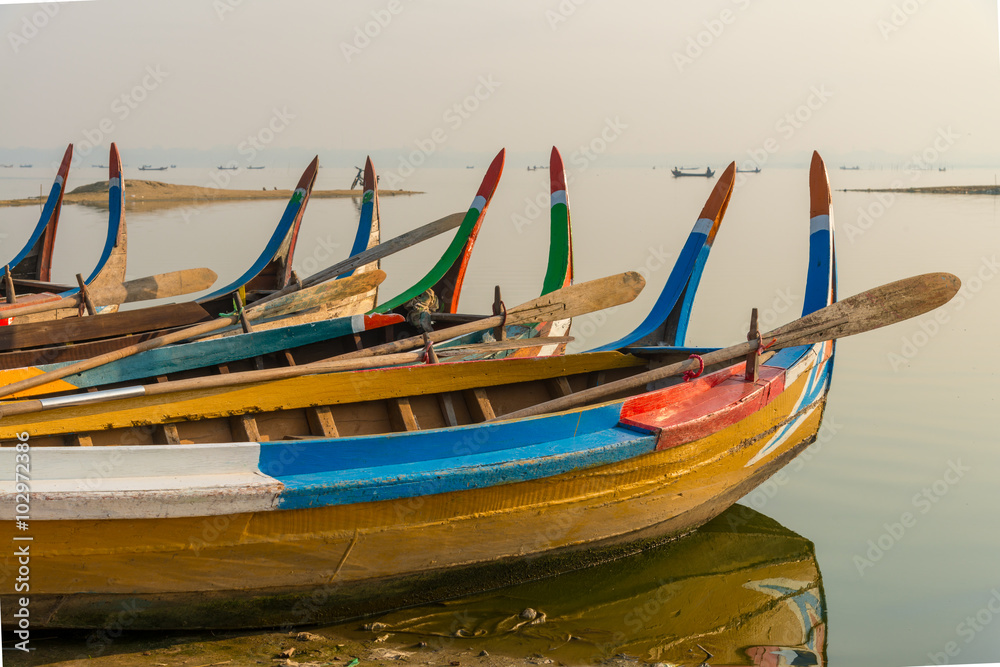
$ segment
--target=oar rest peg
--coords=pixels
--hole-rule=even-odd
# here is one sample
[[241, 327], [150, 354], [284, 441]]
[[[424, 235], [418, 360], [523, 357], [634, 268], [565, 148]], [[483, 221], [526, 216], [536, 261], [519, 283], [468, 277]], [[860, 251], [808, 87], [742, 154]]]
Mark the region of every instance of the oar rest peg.
[[81, 298], [81, 302], [79, 306], [79, 314], [82, 316], [85, 310], [88, 315], [96, 315], [96, 308], [89, 293], [88, 287], [82, 275], [78, 273], [76, 277], [79, 288]]
[[761, 334], [758, 327], [758, 308], [752, 308], [749, 330], [747, 336], [748, 341], [757, 341], [757, 347], [747, 353], [745, 375], [745, 381], [754, 383], [758, 381], [759, 374], [761, 339]]
[[11, 273], [10, 266], [6, 265], [5, 267], [4, 282], [7, 303], [12, 304], [16, 303], [16, 297], [15, 290]]

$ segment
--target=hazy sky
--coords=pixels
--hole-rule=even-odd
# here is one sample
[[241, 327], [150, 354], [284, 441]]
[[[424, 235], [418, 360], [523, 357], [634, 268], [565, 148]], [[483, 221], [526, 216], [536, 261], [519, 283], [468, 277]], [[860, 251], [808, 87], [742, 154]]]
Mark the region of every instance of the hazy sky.
[[290, 0], [98, 0], [60, 5], [0, 5], [0, 150], [26, 147], [62, 150], [67, 142], [108, 144], [108, 137], [129, 148], [225, 148], [239, 158], [260, 147], [275, 154], [283, 149], [407, 153], [423, 149], [430, 165], [451, 155], [492, 155], [500, 148], [545, 156], [553, 143], [568, 153], [588, 145], [603, 151], [605, 159], [655, 163], [665, 156], [688, 155], [737, 160], [770, 148], [772, 165], [819, 148], [825, 155], [902, 161], [935, 145], [947, 148], [947, 163], [987, 164], [1000, 155], [1000, 60], [998, 56], [997, 3], [992, 0], [651, 0], [616, 2], [593, 0], [366, 0], [349, 2]]

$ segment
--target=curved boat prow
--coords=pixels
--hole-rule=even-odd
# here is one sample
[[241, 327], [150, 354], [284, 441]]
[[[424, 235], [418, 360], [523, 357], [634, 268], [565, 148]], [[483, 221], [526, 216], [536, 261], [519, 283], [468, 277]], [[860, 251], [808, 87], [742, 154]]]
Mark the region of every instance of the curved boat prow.
[[[543, 296], [573, 283], [573, 256], [571, 220], [565, 167], [560, 153], [554, 145], [550, 154], [550, 240], [548, 262], [541, 294]], [[507, 333], [511, 337], [555, 337], [568, 336], [573, 321], [569, 319], [538, 323], [523, 332], [513, 331]], [[520, 349], [495, 355], [497, 358], [502, 357], [520, 358], [557, 355], [565, 353], [566, 343], [561, 343]]]
[[734, 161], [726, 169], [717, 182], [677, 259], [660, 295], [650, 312], [640, 325], [630, 333], [614, 342], [596, 348], [591, 351], [607, 351], [635, 345], [683, 346], [694, 298], [708, 257], [726, 211], [733, 191], [736, 169]]
[[268, 242], [252, 265], [236, 279], [225, 286], [199, 299], [200, 304], [225, 296], [246, 285], [247, 290], [277, 290], [285, 286], [291, 281], [293, 256], [299, 228], [318, 170], [318, 156], [316, 156], [303, 173], [292, 195], [280, 220]]
[[[370, 155], [366, 160], [363, 174], [362, 193], [362, 203], [358, 228], [349, 257], [353, 257], [380, 244], [380, 225], [377, 177]], [[377, 304], [378, 286], [372, 290], [343, 302], [330, 312], [330, 317], [351, 315], [371, 310]], [[379, 269], [381, 262], [375, 261], [348, 272], [338, 275], [337, 280], [357, 274]]]
[[38, 222], [25, 245], [17, 255], [0, 267], [0, 278], [4, 275], [7, 266], [11, 267], [11, 278], [18, 279], [47, 282], [51, 281], [51, 263], [60, 212], [73, 153], [73, 144], [69, 144], [66, 150]]
[[[90, 287], [121, 284], [125, 279], [127, 256], [127, 232], [125, 218], [125, 187], [122, 171], [121, 159], [116, 144], [112, 142], [109, 157], [109, 182], [108, 186], [109, 206], [109, 220], [105, 244], [96, 266], [84, 282]], [[79, 292], [79, 287], [59, 293], [60, 297], [71, 296]], [[117, 312], [118, 305], [103, 307], [100, 312]]]
[[[802, 315], [807, 315], [837, 301], [837, 276], [835, 254], [835, 241], [831, 191], [827, 170], [824, 162], [818, 153], [814, 151], [811, 161], [809, 181], [810, 185], [810, 228], [809, 261]], [[773, 366], [790, 366], [811, 349], [826, 350], [832, 365], [832, 359], [835, 348], [835, 340], [815, 345], [790, 348], [778, 352], [767, 364]]]
[[573, 258], [571, 221], [564, 163], [557, 147], [553, 146], [550, 157], [550, 240], [548, 264], [541, 295], [547, 294], [555, 290], [571, 285], [573, 278]]
[[422, 279], [398, 296], [379, 306], [373, 311], [382, 313], [397, 309], [428, 290], [433, 290], [439, 302], [439, 312], [456, 313], [460, 294], [469, 259], [485, 214], [502, 174], [505, 156], [505, 149], [501, 149], [490, 165], [475, 198], [451, 243], [437, 263]]

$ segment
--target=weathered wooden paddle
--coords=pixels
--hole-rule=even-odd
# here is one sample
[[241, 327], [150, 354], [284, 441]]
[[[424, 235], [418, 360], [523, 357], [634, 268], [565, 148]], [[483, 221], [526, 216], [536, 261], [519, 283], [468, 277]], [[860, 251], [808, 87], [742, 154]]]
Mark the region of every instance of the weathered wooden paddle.
[[[227, 328], [240, 322], [239, 312], [173, 332], [133, 345], [87, 359], [23, 380], [0, 387], [0, 397], [7, 396], [44, 385], [50, 382], [121, 359], [141, 352]], [[335, 302], [375, 289], [385, 278], [386, 274], [379, 269], [335, 281], [318, 285], [262, 304], [258, 303], [244, 311], [247, 318], [251, 321], [275, 317], [316, 307], [325, 303]]]
[[295, 284], [290, 285], [256, 301], [255, 304], [261, 304], [302, 289], [316, 285], [374, 262], [459, 226], [465, 218], [466, 212], [452, 214], [377, 245], [308, 277]]
[[[508, 310], [505, 315], [497, 315], [431, 332], [426, 335], [431, 342], [438, 342], [504, 325], [554, 321], [578, 316], [630, 302], [636, 298], [645, 285], [645, 281], [638, 273], [630, 271], [562, 288]], [[415, 336], [337, 356], [323, 361], [360, 358], [395, 353], [415, 348], [424, 345], [423, 336]]]
[[[209, 288], [217, 280], [217, 273], [204, 267], [153, 275], [112, 285], [106, 285], [86, 290], [87, 294], [96, 306], [115, 305], [153, 299], [166, 298], [188, 294]], [[60, 309], [77, 308], [83, 301], [83, 296], [79, 293], [68, 297], [50, 299], [23, 305], [16, 303], [8, 307], [0, 307], [0, 317], [7, 318]]]
[[[768, 350], [773, 350], [816, 343], [866, 332], [918, 316], [947, 303], [959, 290], [961, 283], [956, 276], [946, 273], [932, 273], [917, 276], [876, 287], [828, 306], [762, 335], [760, 341], [754, 340], [701, 355], [701, 363], [708, 366], [744, 357], [757, 349], [761, 341]], [[542, 403], [497, 417], [493, 421], [523, 418], [565, 410], [598, 400], [660, 380], [699, 369], [699, 360], [689, 359]]]
[[[105, 402], [127, 398], [158, 395], [191, 390], [235, 386], [259, 382], [280, 380], [305, 375], [419, 363], [425, 361], [425, 350], [358, 359], [323, 361], [297, 366], [208, 376], [201, 378], [193, 378], [49, 398], [33, 399], [4, 404], [0, 404], [0, 418], [10, 416], [27, 414], [64, 407]], [[571, 342], [573, 337], [538, 337], [450, 347], [435, 351], [439, 354], [468, 354], [490, 353], [513, 349]]]

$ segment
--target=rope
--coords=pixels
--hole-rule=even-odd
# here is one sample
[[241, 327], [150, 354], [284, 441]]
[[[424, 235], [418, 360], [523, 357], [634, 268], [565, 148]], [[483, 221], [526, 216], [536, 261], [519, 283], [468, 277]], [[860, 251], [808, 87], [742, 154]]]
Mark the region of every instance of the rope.
[[425, 331], [430, 330], [430, 322], [431, 314], [439, 309], [439, 301], [432, 289], [428, 289], [427, 291], [407, 302], [404, 307], [407, 309], [407, 319], [413, 326], [418, 327]]
[[238, 316], [242, 315], [245, 311], [245, 306], [238, 306], [235, 297], [232, 302], [233, 309], [234, 310], [230, 312], [220, 313], [218, 317], [223, 318]]
[[702, 357], [696, 354], [691, 354], [688, 359], [695, 359], [699, 362], [699, 367], [697, 371], [686, 371], [683, 375], [684, 383], [700, 376], [704, 370], [705, 366]]
[[424, 347], [423, 353], [422, 362], [429, 364], [437, 363], [434, 353], [433, 348], [433, 341], [428, 340]]

